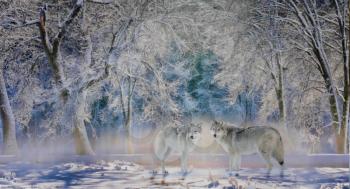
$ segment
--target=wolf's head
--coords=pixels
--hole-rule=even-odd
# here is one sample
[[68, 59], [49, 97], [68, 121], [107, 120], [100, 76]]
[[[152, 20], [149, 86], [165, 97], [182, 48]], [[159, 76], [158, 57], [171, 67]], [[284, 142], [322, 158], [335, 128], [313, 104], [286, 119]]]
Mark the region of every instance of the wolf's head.
[[226, 135], [226, 131], [227, 132], [224, 126], [224, 123], [223, 122], [219, 122], [215, 120], [212, 124], [211, 129], [210, 127], [210, 131], [212, 135], [215, 139], [219, 139]]
[[201, 137], [201, 133], [202, 129], [201, 124], [193, 124], [191, 123], [189, 128], [189, 132], [187, 134], [188, 138], [194, 142], [198, 142], [199, 141]]
[[201, 130], [202, 132], [201, 124], [195, 124], [191, 123], [189, 126], [185, 126], [181, 127], [178, 128], [178, 133], [184, 133], [188, 139], [195, 143], [199, 141], [201, 137]]

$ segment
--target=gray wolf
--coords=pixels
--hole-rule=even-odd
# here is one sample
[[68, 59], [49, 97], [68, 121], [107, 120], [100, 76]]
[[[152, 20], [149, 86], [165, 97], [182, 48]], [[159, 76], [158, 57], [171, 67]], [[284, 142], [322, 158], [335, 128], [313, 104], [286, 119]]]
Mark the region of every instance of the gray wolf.
[[181, 154], [181, 171], [183, 175], [187, 174], [187, 163], [188, 153], [194, 150], [198, 141], [200, 140], [201, 134], [202, 129], [200, 124], [191, 124], [188, 126], [183, 126], [175, 127], [169, 126], [161, 129], [157, 134], [154, 141], [154, 152], [156, 156], [161, 162], [162, 174], [167, 175], [168, 173], [165, 168], [165, 161], [171, 152], [176, 151]]
[[255, 127], [241, 128], [230, 126], [222, 122], [214, 121], [210, 129], [212, 135], [216, 141], [229, 155], [229, 172], [236, 171], [237, 176], [240, 167], [241, 155], [245, 155], [257, 153], [260, 154], [267, 164], [268, 174], [272, 168], [272, 159], [275, 159], [283, 168], [284, 160], [284, 151], [283, 142], [280, 133], [275, 129], [271, 127]]

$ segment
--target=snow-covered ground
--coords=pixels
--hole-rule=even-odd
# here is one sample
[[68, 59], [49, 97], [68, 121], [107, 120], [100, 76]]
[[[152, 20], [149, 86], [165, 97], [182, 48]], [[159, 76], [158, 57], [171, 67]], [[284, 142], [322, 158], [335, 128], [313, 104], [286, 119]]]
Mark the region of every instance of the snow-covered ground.
[[266, 177], [266, 170], [262, 168], [255, 169], [249, 168], [242, 169], [238, 177], [229, 177], [224, 168], [217, 168], [213, 169], [203, 168], [191, 168], [191, 172], [188, 176], [184, 177], [180, 174], [178, 167], [168, 167], [169, 175], [165, 178], [159, 174], [153, 177], [150, 170], [140, 165], [130, 162], [115, 160], [106, 161], [102, 160], [78, 161], [47, 163], [43, 163], [23, 162], [0, 164], [0, 188], [41, 188], [45, 189], [50, 188], [130, 188], [236, 188], [233, 186], [242, 186], [242, 188], [325, 188], [341, 188], [348, 185], [349, 179], [349, 172], [348, 168], [287, 168], [284, 172], [284, 178], [279, 177], [279, 170], [274, 170], [270, 177]]

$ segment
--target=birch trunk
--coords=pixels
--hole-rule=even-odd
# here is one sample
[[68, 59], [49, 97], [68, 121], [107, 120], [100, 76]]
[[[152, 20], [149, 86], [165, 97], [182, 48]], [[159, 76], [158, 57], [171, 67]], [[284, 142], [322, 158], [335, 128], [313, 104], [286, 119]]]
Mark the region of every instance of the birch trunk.
[[16, 135], [15, 120], [9, 100], [6, 89], [3, 73], [2, 69], [0, 69], [0, 107], [0, 112], [2, 124], [3, 132], [3, 154], [8, 155], [17, 155], [18, 153], [18, 148], [16, 139]]

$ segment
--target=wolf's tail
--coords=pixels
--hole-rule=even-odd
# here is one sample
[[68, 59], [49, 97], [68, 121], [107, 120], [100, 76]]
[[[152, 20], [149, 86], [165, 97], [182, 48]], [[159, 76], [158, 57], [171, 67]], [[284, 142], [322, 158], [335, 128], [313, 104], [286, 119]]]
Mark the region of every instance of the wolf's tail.
[[276, 145], [274, 150], [273, 152], [273, 156], [278, 162], [282, 167], [284, 164], [284, 148], [282, 139], [280, 133], [279, 135], [279, 140], [277, 141], [277, 145]]

